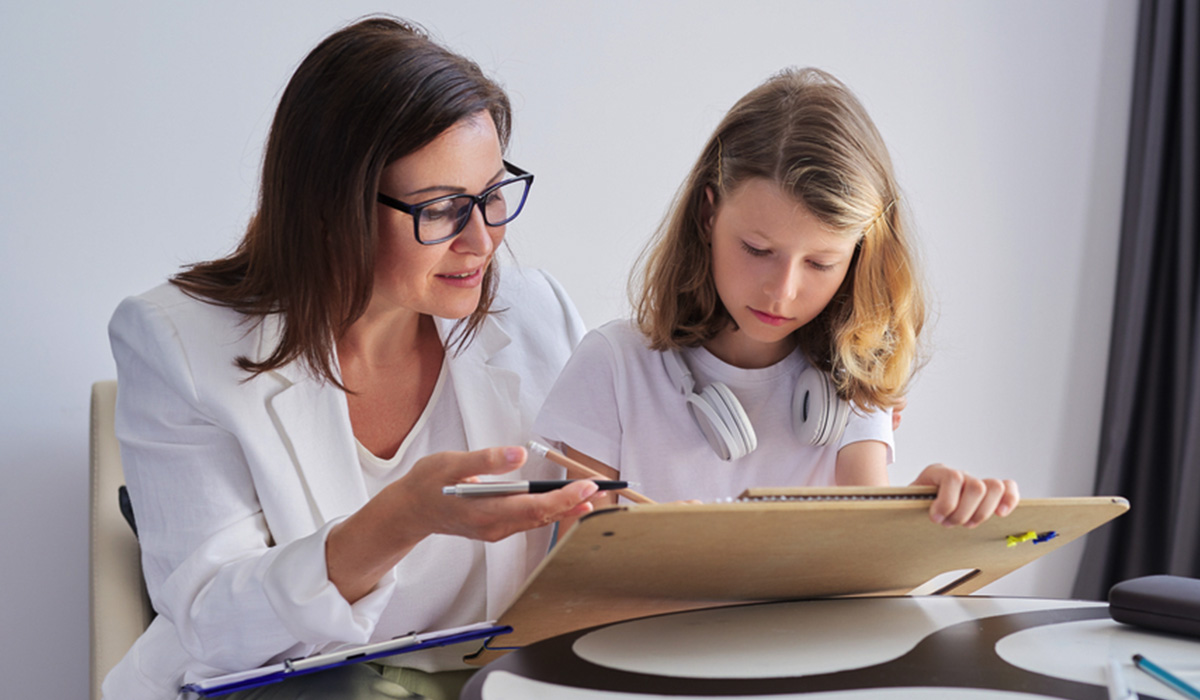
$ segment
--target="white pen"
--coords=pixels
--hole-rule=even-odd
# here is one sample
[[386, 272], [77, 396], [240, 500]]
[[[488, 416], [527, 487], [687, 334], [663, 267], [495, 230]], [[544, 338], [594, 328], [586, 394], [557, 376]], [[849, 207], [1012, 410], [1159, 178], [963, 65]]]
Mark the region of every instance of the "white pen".
[[[544, 493], [559, 489], [575, 482], [571, 480], [541, 480], [534, 481], [463, 483], [443, 487], [443, 494], [458, 496], [491, 496], [530, 493]], [[628, 488], [628, 483], [624, 481], [593, 480], [601, 490], [618, 490]]]
[[1105, 668], [1105, 673], [1109, 700], [1137, 700], [1138, 696], [1128, 683], [1119, 661], [1110, 657]]

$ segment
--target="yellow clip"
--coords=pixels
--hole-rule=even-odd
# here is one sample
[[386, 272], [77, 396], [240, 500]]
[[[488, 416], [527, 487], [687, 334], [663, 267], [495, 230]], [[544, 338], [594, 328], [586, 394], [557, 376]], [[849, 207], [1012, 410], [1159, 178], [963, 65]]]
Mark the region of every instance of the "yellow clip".
[[1006, 547], [1013, 547], [1020, 543], [1029, 541], [1037, 538], [1037, 533], [1034, 531], [1030, 531], [1020, 535], [1009, 535], [1006, 539], [1007, 543]]

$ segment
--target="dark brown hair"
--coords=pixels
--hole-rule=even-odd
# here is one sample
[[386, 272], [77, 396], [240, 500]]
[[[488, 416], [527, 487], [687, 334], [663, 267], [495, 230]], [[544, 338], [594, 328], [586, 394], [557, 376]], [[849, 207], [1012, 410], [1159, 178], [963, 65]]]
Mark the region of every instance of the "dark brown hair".
[[924, 294], [888, 150], [864, 107], [844, 84], [824, 71], [810, 68], [785, 70], [764, 82], [733, 105], [712, 135], [642, 259], [641, 274], [631, 279], [636, 319], [651, 348], [659, 350], [704, 344], [733, 322], [719, 298], [712, 275], [712, 256], [707, 222], [707, 192], [711, 190], [715, 207], [751, 178], [763, 178], [779, 185], [831, 230], [859, 240], [846, 279], [827, 307], [813, 320], [795, 332], [798, 345], [813, 364], [832, 375], [841, 395], [866, 408], [891, 406], [906, 391], [908, 380], [920, 361], [918, 339], [925, 317]]
[[[390, 17], [368, 17], [334, 33], [313, 49], [302, 62], [283, 91], [266, 145], [258, 205], [241, 242], [228, 257], [189, 265], [171, 281], [192, 296], [237, 310], [254, 323], [273, 313], [281, 316], [281, 338], [271, 354], [263, 359], [237, 358], [238, 366], [255, 375], [301, 359], [315, 375], [342, 387], [333, 363], [333, 347], [339, 337], [365, 312], [372, 294], [377, 243], [376, 195], [382, 170], [390, 163], [422, 148], [460, 120], [486, 111], [494, 121], [503, 149], [508, 143], [512, 111], [506, 93], [473, 62], [438, 45], [418, 26]], [[499, 276], [495, 264], [486, 270], [479, 307], [457, 325], [452, 341], [460, 349], [469, 342], [490, 310]]]

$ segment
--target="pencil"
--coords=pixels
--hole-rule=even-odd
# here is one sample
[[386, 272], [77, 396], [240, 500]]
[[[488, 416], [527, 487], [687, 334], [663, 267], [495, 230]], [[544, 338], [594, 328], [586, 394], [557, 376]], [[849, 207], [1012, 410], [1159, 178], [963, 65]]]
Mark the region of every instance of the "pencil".
[[[574, 471], [583, 477], [603, 480], [607, 477], [581, 463], [562, 454], [541, 443], [531, 440], [526, 444], [529, 450], [554, 462], [565, 468], [570, 472]], [[632, 489], [626, 488], [615, 491], [631, 501], [642, 504], [656, 504], [656, 502]]]

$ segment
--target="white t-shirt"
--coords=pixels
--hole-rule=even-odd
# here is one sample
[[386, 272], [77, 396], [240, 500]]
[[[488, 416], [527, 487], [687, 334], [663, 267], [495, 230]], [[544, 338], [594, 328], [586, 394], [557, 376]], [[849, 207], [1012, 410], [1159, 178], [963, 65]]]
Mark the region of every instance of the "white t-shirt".
[[791, 425], [792, 396], [800, 374], [809, 364], [798, 350], [769, 368], [743, 369], [725, 363], [701, 347], [682, 350], [698, 389], [717, 380], [727, 385], [742, 404], [758, 437], [758, 448], [742, 458], [724, 462], [712, 449], [688, 409], [686, 400], [670, 379], [659, 352], [648, 349], [640, 331], [628, 320], [611, 322], [587, 334], [566, 365], [534, 423], [534, 433], [559, 446], [567, 445], [615, 468], [624, 479], [637, 483], [636, 490], [660, 502], [695, 499], [707, 502], [735, 497], [748, 487], [793, 486], [825, 486], [834, 484], [836, 453], [843, 445], [871, 439], [888, 445], [888, 464], [892, 463], [894, 446], [890, 409], [867, 413], [852, 409], [840, 443], [820, 448], [800, 443]]
[[[475, 623], [486, 618], [486, 572], [483, 541], [449, 535], [432, 535], [422, 540], [395, 568], [397, 579], [395, 591], [376, 625], [378, 641], [394, 636], [394, 631], [407, 624], [418, 630], [450, 629]], [[466, 451], [468, 447], [450, 374], [444, 361], [436, 385], [424, 410], [394, 455], [388, 459], [379, 458], [355, 440], [368, 496], [373, 498], [389, 484], [407, 474], [421, 457], [443, 451]], [[469, 667], [462, 662], [463, 647], [444, 647], [377, 659], [378, 663], [434, 670]], [[414, 600], [421, 600], [422, 617], [414, 622]]]

